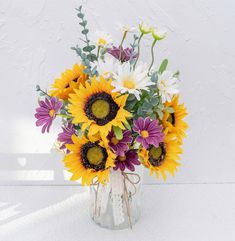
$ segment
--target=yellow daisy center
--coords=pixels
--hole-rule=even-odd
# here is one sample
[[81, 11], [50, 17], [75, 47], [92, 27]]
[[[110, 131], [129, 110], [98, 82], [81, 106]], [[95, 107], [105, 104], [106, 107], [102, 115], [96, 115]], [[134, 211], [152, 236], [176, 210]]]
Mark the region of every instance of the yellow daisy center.
[[107, 42], [105, 39], [101, 38], [98, 40], [98, 45], [105, 45]]
[[102, 119], [106, 117], [108, 115], [110, 111], [110, 106], [108, 102], [104, 100], [98, 100], [94, 102], [91, 107], [92, 113], [98, 118]]
[[116, 137], [112, 137], [111, 140], [111, 142], [115, 145], [116, 145], [120, 142], [119, 141]]
[[90, 164], [94, 165], [98, 165], [101, 164], [104, 158], [103, 152], [101, 148], [97, 146], [96, 146], [89, 148], [89, 150], [87, 152], [87, 158]]
[[118, 159], [120, 161], [125, 161], [126, 160], [126, 156], [119, 156]]
[[145, 138], [149, 137], [149, 134], [147, 130], [143, 130], [142, 132], [141, 130], [141, 135], [144, 139]]
[[126, 79], [128, 80], [123, 80], [123, 86], [128, 89], [135, 89], [136, 85], [134, 81], [130, 79]]
[[52, 119], [55, 115], [55, 110], [53, 109], [52, 108], [49, 112], [49, 115]]

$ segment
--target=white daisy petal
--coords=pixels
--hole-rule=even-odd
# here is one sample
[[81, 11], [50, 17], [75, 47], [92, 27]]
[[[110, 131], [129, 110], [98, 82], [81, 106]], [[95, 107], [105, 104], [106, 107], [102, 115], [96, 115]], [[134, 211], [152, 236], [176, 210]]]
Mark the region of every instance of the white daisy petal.
[[159, 92], [162, 98], [162, 102], [165, 103], [166, 101], [170, 102], [174, 94], [178, 94], [179, 92], [179, 81], [177, 78], [173, 77], [173, 75], [172, 73], [168, 71], [164, 71], [161, 75], [158, 75], [158, 81], [157, 85], [159, 90]]

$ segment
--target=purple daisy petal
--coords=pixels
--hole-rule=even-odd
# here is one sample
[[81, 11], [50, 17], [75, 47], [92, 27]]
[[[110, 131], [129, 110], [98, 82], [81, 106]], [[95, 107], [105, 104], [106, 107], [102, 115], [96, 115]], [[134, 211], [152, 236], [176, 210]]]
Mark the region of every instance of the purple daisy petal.
[[125, 151], [129, 150], [129, 144], [132, 142], [131, 131], [126, 130], [124, 131], [123, 132], [123, 138], [121, 140], [117, 140], [117, 137], [116, 139], [113, 129], [108, 135], [107, 137], [109, 141], [109, 147], [114, 151], [116, 155], [121, 156], [123, 155]]
[[[72, 123], [71, 122], [67, 123], [64, 127], [62, 127], [63, 132], [59, 133], [58, 136], [57, 140], [60, 142], [61, 142], [61, 146], [60, 149], [66, 149], [66, 144], [71, 144], [73, 143], [72, 139], [72, 135], [75, 134], [75, 130]], [[69, 152], [67, 149], [67, 153]]]
[[114, 170], [120, 169], [122, 171], [126, 170], [124, 169], [126, 168], [130, 170], [131, 171], [135, 171], [135, 165], [140, 165], [140, 163], [138, 159], [138, 155], [136, 151], [137, 150], [129, 150], [125, 152], [124, 155], [116, 157], [115, 166]]
[[138, 133], [138, 135], [136, 139], [137, 142], [141, 143], [144, 148], [146, 149], [151, 145], [158, 147], [160, 142], [163, 142], [164, 135], [162, 126], [159, 125], [158, 120], [152, 120], [148, 117], [144, 119], [143, 117], [140, 117], [132, 123], [134, 123], [133, 131], [137, 133]]
[[[44, 102], [42, 99], [39, 103], [39, 107], [37, 108], [36, 109], [35, 118], [37, 119], [36, 124], [36, 126], [42, 126], [42, 133], [45, 133], [45, 131], [49, 132], [53, 120], [55, 119], [56, 115], [60, 110], [63, 104], [61, 101], [57, 100], [57, 98], [53, 97], [51, 99], [45, 98]], [[52, 117], [50, 114], [51, 112], [49, 111], [53, 110], [54, 111], [54, 115]]]
[[133, 48], [125, 48], [124, 50], [122, 46], [118, 47], [113, 46], [112, 48], [108, 48], [107, 51], [107, 52], [115, 58], [121, 61], [122, 62], [126, 62], [137, 57], [138, 55], [138, 54], [134, 52]]

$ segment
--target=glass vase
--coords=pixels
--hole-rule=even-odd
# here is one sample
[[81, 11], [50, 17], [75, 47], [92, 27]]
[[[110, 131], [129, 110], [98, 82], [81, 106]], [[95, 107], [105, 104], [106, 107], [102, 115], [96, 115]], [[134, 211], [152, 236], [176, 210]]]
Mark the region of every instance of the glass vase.
[[110, 229], [122, 229], [131, 228], [139, 220], [140, 216], [141, 193], [142, 177], [142, 173], [143, 169], [139, 166], [135, 172], [131, 172], [111, 171], [109, 178], [109, 182], [105, 185], [100, 184], [96, 183], [90, 186], [90, 213], [91, 217], [95, 223], [102, 227]]

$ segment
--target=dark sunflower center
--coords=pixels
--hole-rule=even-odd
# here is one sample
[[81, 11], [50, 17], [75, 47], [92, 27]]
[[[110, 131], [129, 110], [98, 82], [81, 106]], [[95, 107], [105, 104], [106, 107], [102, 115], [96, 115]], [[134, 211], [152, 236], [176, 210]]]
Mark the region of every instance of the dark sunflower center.
[[164, 143], [160, 143], [158, 148], [157, 146], [157, 148], [153, 146], [149, 149], [149, 159], [150, 163], [154, 166], [160, 166], [163, 162], [165, 158], [166, 154], [166, 149]]
[[100, 92], [102, 93], [98, 93], [91, 95], [86, 104], [84, 109], [87, 116], [90, 120], [94, 120], [98, 125], [104, 125], [113, 120], [116, 116], [119, 108], [115, 101], [113, 99], [111, 95], [104, 92]]
[[85, 168], [88, 169], [94, 169], [97, 171], [106, 169], [105, 168], [105, 166], [107, 158], [108, 157], [106, 149], [102, 147], [96, 143], [88, 142], [82, 147], [81, 152], [82, 162]]
[[168, 116], [167, 121], [171, 123], [173, 125], [175, 125], [175, 117], [174, 113], [169, 113], [169, 118]]

